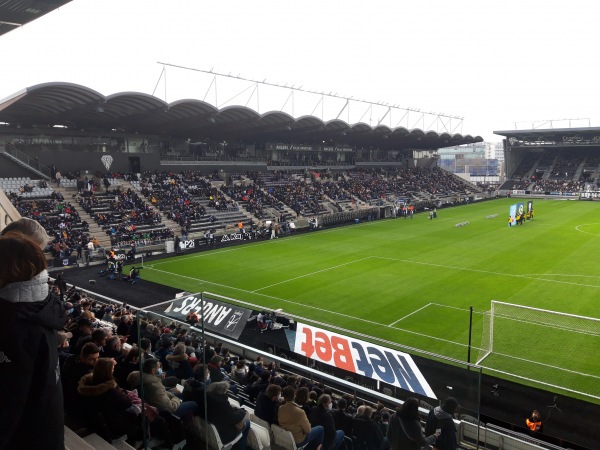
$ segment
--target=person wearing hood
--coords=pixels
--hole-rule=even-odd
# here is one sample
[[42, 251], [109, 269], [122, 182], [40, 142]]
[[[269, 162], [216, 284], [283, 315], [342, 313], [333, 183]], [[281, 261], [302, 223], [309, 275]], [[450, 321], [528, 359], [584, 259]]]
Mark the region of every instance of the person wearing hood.
[[3, 320], [3, 325], [0, 329], [0, 385], [5, 387], [0, 392], [0, 421], [2, 428], [0, 435], [0, 448], [5, 450], [42, 448], [49, 449], [64, 449], [64, 419], [62, 391], [58, 354], [58, 331], [62, 329], [66, 321], [65, 310], [59, 299], [49, 292], [46, 260], [39, 243], [18, 232], [11, 231], [0, 237], [0, 276], [0, 316]]
[[459, 407], [457, 400], [452, 397], [448, 397], [443, 401], [442, 405], [436, 407], [430, 411], [426, 422], [425, 433], [428, 437], [433, 434], [438, 434], [437, 429], [441, 431], [435, 442], [434, 447], [439, 450], [456, 450], [457, 446], [456, 428], [454, 422], [454, 415]]

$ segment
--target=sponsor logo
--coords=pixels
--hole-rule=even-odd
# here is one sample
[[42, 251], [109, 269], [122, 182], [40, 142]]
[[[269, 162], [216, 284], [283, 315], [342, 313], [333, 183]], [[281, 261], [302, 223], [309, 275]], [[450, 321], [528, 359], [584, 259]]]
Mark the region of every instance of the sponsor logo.
[[69, 264], [69, 260], [67, 259], [63, 259], [62, 263], [63, 263], [64, 266], [68, 266]]
[[191, 249], [195, 248], [195, 241], [193, 240], [187, 240], [183, 241], [180, 241], [179, 244], [180, 249]]
[[3, 351], [0, 351], [0, 363], [10, 363], [11, 361], [4, 353]]
[[235, 234], [226, 235], [222, 236], [221, 241], [221, 242], [225, 242], [237, 240], [243, 240], [244, 238], [244, 236], [243, 235], [239, 233], [235, 233]]
[[243, 311], [236, 310], [231, 316], [225, 326], [225, 330], [228, 331], [233, 331], [237, 325], [240, 321], [243, 315]]
[[302, 324], [298, 324], [294, 351], [307, 357], [342, 369], [396, 386], [406, 390], [432, 398], [436, 398], [433, 391], [409, 354], [379, 346], [371, 343], [347, 337], [325, 330]]

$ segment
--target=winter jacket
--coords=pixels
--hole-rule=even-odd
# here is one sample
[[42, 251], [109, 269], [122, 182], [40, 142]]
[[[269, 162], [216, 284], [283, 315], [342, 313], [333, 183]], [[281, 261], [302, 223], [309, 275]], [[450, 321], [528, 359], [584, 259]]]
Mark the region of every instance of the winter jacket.
[[440, 450], [456, 450], [457, 446], [456, 428], [453, 420], [453, 416], [445, 411], [439, 406], [438, 406], [431, 410], [427, 418], [425, 430], [426, 434], [433, 434], [436, 429], [441, 429], [441, 434], [433, 445]]
[[57, 330], [62, 330], [66, 320], [64, 308], [58, 297], [50, 294], [47, 282], [48, 273], [44, 271], [28, 281], [8, 284], [0, 290], [0, 315], [2, 322], [0, 329], [0, 408], [0, 422], [2, 430], [0, 434], [0, 448], [4, 450], [15, 449], [64, 449], [63, 399], [58, 358], [58, 341]]
[[[207, 409], [208, 415], [207, 420], [215, 426], [223, 443], [230, 442], [242, 431], [235, 426], [245, 419], [246, 412], [243, 408], [236, 408], [231, 405], [226, 394], [217, 394], [213, 392], [207, 392]], [[204, 411], [199, 411], [200, 415], [204, 416]]]
[[311, 426], [305, 413], [300, 406], [293, 402], [286, 402], [279, 407], [278, 412], [278, 421], [280, 426], [286, 430], [290, 431], [292, 434], [296, 443], [302, 443], [306, 438], [308, 434], [311, 430]]
[[[181, 403], [181, 399], [168, 392], [162, 383], [161, 379], [155, 375], [146, 373], [143, 373], [143, 392], [147, 403], [162, 411], [173, 413], [178, 409]], [[132, 389], [139, 389], [140, 385], [140, 371], [134, 371], [129, 375], [127, 380]]]
[[129, 409], [132, 405], [132, 401], [122, 389], [117, 384], [116, 380], [111, 380], [98, 384], [93, 384], [92, 373], [83, 376], [79, 382], [78, 388], [78, 392], [81, 398], [86, 422], [93, 427], [97, 424], [97, 414], [101, 413], [104, 421], [108, 427], [109, 433], [109, 438], [116, 438], [125, 434], [134, 426], [136, 413]]
[[435, 440], [435, 434], [425, 438], [421, 429], [421, 423], [417, 420], [405, 420], [394, 414], [390, 419], [387, 435], [390, 444], [391, 450], [419, 450], [423, 447], [434, 444]]

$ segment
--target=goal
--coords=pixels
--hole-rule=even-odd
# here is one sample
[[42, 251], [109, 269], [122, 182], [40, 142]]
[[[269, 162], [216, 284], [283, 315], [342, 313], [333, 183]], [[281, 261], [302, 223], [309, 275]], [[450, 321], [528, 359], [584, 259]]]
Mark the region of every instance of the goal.
[[483, 314], [482, 340], [476, 363], [497, 372], [575, 393], [600, 399], [600, 360], [596, 357], [600, 344], [600, 319], [570, 314], [496, 301], [492, 301], [490, 311]]

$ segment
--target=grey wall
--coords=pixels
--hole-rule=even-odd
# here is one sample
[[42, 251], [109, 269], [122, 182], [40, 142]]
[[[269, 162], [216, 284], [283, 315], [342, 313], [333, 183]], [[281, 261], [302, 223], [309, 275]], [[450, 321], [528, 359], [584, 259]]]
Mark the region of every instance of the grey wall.
[[83, 174], [87, 169], [91, 175], [98, 171], [102, 173], [107, 171], [101, 160], [102, 156], [111, 156], [113, 161], [110, 167], [109, 171], [114, 172], [122, 172], [127, 173], [130, 171], [129, 164], [129, 157], [140, 157], [140, 171], [152, 170], [161, 170], [159, 154], [127, 153], [111, 153], [58, 151], [51, 152], [45, 151], [35, 151], [29, 150], [25, 152], [30, 156], [39, 158], [40, 163], [50, 166], [54, 164], [59, 171], [64, 175], [70, 171], [82, 171]]
[[8, 157], [1, 153], [0, 158], [0, 178], [17, 177], [31, 177], [32, 179], [36, 179], [40, 178], [39, 175], [33, 173], [18, 164]]

